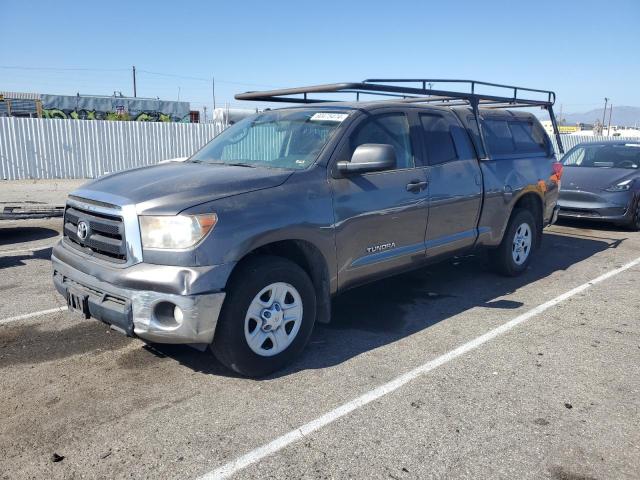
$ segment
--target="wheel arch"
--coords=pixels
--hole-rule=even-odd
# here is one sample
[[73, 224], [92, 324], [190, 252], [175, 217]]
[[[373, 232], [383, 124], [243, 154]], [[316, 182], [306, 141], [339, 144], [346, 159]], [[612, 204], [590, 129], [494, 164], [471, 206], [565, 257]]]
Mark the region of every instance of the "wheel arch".
[[297, 239], [287, 239], [274, 241], [255, 247], [244, 255], [237, 263], [231, 273], [230, 279], [241, 265], [250, 259], [258, 255], [270, 255], [288, 259], [302, 268], [309, 276], [313, 284], [316, 295], [317, 312], [316, 319], [319, 323], [329, 323], [331, 314], [331, 299], [330, 276], [328, 263], [320, 248], [307, 240]]
[[515, 211], [521, 209], [530, 211], [534, 217], [536, 224], [536, 231], [535, 246], [536, 248], [540, 246], [542, 241], [543, 223], [544, 222], [543, 215], [543, 200], [539, 193], [533, 191], [529, 191], [523, 193], [514, 203], [509, 217], [509, 221], [513, 216]]

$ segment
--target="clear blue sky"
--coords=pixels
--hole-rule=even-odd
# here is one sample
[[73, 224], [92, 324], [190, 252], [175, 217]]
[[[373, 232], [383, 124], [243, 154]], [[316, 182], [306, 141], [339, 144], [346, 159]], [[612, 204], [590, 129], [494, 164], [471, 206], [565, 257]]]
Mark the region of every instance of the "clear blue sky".
[[275, 0], [202, 2], [180, 1], [52, 1], [2, 0], [2, 26], [0, 30], [0, 90], [69, 94], [111, 94], [116, 90], [132, 95], [131, 65], [138, 68], [138, 95], [163, 98], [189, 100], [193, 108], [212, 107], [210, 77], [215, 74], [217, 101], [237, 104], [232, 95], [245, 90], [305, 84], [361, 80], [368, 77], [413, 77], [468, 78], [555, 90], [565, 112], [580, 112], [601, 106], [606, 95], [616, 105], [640, 106], [640, 0], [594, 1], [412, 1], [279, 1]]

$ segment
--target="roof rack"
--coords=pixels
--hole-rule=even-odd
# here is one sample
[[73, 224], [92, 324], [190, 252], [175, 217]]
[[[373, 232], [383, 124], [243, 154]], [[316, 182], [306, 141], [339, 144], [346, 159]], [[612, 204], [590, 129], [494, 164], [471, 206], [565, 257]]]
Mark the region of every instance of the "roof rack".
[[[540, 107], [548, 111], [560, 153], [564, 153], [556, 120], [553, 111], [556, 96], [553, 91], [528, 88], [471, 80], [449, 79], [390, 79], [367, 79], [361, 82], [348, 82], [281, 89], [265, 91], [253, 91], [234, 95], [237, 100], [306, 104], [336, 102], [336, 99], [318, 98], [310, 98], [315, 94], [354, 93], [356, 101], [360, 101], [362, 95], [383, 96], [388, 101], [446, 106], [470, 105], [476, 114], [476, 120], [478, 120], [480, 107], [492, 109]], [[443, 84], [447, 87], [456, 87], [456, 89], [432, 88], [434, 84]], [[480, 89], [491, 89], [499, 93], [481, 93]], [[483, 134], [478, 122], [478, 130]]]

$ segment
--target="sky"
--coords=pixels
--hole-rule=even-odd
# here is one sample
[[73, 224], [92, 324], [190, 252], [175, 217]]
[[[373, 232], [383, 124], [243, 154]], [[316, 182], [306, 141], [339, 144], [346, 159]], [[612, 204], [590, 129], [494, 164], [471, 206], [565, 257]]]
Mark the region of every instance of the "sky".
[[0, 30], [0, 90], [61, 94], [133, 94], [131, 66], [137, 66], [137, 95], [190, 101], [193, 109], [212, 108], [212, 81], [215, 77], [217, 106], [254, 107], [259, 105], [235, 101], [233, 95], [242, 91], [387, 77], [462, 78], [554, 90], [564, 112], [582, 112], [603, 106], [605, 96], [615, 105], [640, 106], [640, 56], [640, 0], [619, 0], [615, 2], [562, 0], [510, 1], [475, 0], [455, 1], [282, 1], [272, 0], [254, 1], [76, 1], [0, 0], [3, 20]]

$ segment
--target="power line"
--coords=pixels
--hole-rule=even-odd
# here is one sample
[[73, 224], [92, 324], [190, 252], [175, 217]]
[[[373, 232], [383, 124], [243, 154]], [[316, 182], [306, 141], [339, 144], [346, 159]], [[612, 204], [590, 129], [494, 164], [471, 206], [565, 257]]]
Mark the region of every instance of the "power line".
[[33, 71], [97, 71], [101, 72], [110, 71], [128, 71], [128, 69], [122, 68], [115, 69], [97, 68], [71, 67], [35, 67], [13, 66], [6, 66], [0, 65], [0, 69], [28, 70]]
[[[99, 68], [77, 67], [47, 67], [15, 66], [0, 65], [0, 69], [6, 69], [36, 71], [76, 71], [117, 72], [130, 71], [130, 68]], [[211, 78], [197, 77], [161, 72], [152, 71], [140, 69], [135, 69], [139, 73], [144, 73], [152, 75], [174, 78], [210, 82]], [[229, 84], [249, 86], [253, 86], [273, 88], [279, 88], [279, 87], [271, 85], [241, 82], [230, 80], [216, 79], [216, 82]]]
[[[206, 82], [210, 82], [212, 78], [208, 78], [189, 76], [181, 75], [161, 72], [157, 72], [139, 69], [137, 69], [137, 72], [166, 77], [182, 79], [201, 81]], [[273, 85], [260, 84], [243, 82], [234, 81], [230, 80], [223, 80], [216, 78], [216, 83], [223, 83], [236, 85], [251, 86], [265, 87], [272, 88], [281, 88]]]

